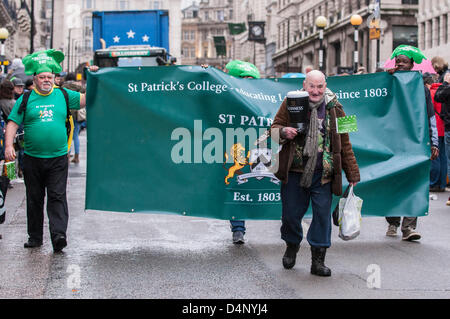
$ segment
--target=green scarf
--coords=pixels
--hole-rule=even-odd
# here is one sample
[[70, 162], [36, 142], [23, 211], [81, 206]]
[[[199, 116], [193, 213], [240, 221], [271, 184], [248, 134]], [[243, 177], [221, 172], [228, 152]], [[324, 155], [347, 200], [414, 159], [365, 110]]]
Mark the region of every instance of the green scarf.
[[311, 186], [313, 176], [317, 161], [318, 145], [319, 129], [318, 114], [317, 109], [325, 102], [323, 97], [319, 102], [315, 103], [310, 103], [309, 107], [311, 111], [310, 121], [308, 131], [306, 137], [303, 153], [308, 159], [303, 172], [302, 177], [300, 181], [300, 186], [307, 188]]

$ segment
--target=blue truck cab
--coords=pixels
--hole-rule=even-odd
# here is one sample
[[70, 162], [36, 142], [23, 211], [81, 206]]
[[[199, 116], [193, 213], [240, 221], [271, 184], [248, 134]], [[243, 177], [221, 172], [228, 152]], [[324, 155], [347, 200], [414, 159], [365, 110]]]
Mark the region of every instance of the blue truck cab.
[[137, 10], [133, 11], [94, 11], [92, 17], [94, 60], [94, 64], [100, 67], [117, 67], [169, 65], [174, 63], [175, 58], [171, 58], [169, 51], [169, 15], [167, 10]]

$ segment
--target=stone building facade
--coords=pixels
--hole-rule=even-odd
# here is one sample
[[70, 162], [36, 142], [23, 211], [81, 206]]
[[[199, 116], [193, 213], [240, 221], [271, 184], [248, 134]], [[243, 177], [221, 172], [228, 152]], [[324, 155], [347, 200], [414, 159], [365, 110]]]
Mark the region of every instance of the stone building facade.
[[275, 43], [275, 53], [267, 59], [273, 58], [273, 75], [278, 76], [287, 72], [303, 72], [308, 65], [318, 69], [319, 35], [319, 30], [315, 23], [318, 16], [327, 17], [328, 23], [324, 30], [323, 46], [324, 52], [324, 71], [328, 74], [336, 74], [343, 70], [353, 70], [355, 43], [354, 28], [350, 23], [351, 16], [358, 13], [364, 21], [358, 28], [358, 49], [359, 55], [358, 64], [365, 67], [367, 71], [373, 72], [387, 60], [395, 47], [399, 44], [411, 44], [417, 46], [417, 24], [418, 0], [381, 0], [381, 36], [379, 41], [369, 39], [369, 30], [368, 21], [373, 13], [373, 0], [329, 0], [325, 1], [309, 0], [277, 0], [270, 3], [271, 14], [275, 16], [270, 22], [270, 30], [276, 30], [276, 39], [272, 39], [272, 43]]
[[195, 65], [198, 63], [197, 58], [201, 56], [199, 41], [199, 24], [200, 20], [199, 15], [199, 7], [196, 3], [182, 10], [182, 19], [181, 42], [181, 54], [179, 58], [180, 64], [189, 65]]
[[[50, 32], [49, 25], [50, 20], [46, 20], [46, 7], [52, 0], [34, 0], [34, 7], [31, 6], [31, 0], [5, 0], [0, 2], [0, 27], [4, 27], [8, 29], [9, 33], [9, 37], [5, 42], [5, 49], [6, 57], [11, 60], [17, 57], [21, 58], [30, 53], [31, 49], [35, 50], [39, 48], [45, 48], [48, 41]], [[34, 9], [34, 34], [33, 43], [31, 46], [31, 18], [29, 13]]]
[[11, 61], [15, 56], [17, 41], [17, 36], [18, 26], [16, 22], [16, 5], [14, 1], [0, 1], [0, 27], [8, 30], [9, 35], [7, 39], [3, 43], [4, 48], [5, 52], [5, 58]]
[[424, 53], [426, 57], [430, 59], [435, 56], [442, 56], [447, 62], [450, 61], [450, 16], [450, 0], [419, 0], [418, 18], [419, 38], [419, 47]]
[[[233, 41], [229, 34], [228, 23], [232, 22], [235, 13], [234, 8], [234, 4], [237, 0], [200, 0], [182, 11], [183, 18], [182, 25], [182, 47], [181, 64], [192, 65], [196, 65], [207, 64], [222, 70], [232, 55], [233, 49]], [[225, 37], [225, 43], [226, 55], [218, 54], [214, 41], [214, 37]]]

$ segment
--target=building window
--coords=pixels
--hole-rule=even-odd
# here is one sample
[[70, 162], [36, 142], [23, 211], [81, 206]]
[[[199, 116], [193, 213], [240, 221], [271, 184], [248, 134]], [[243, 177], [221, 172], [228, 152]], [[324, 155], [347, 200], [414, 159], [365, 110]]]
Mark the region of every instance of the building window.
[[161, 9], [161, 1], [157, 1], [151, 0], [150, 3], [150, 8], [154, 10], [158, 10]]
[[183, 34], [183, 40], [187, 41], [194, 40], [195, 40], [195, 31], [191, 31], [193, 30], [189, 31], [184, 31]]
[[441, 44], [441, 27], [440, 29], [441, 18], [439, 17], [437, 17], [435, 22], [436, 24], [436, 38], [437, 36], [436, 42], [437, 46], [440, 46]]
[[402, 44], [411, 45], [417, 47], [418, 45], [418, 27], [416, 26], [393, 26], [392, 31], [393, 29], [393, 48], [395, 48], [400, 45]]
[[195, 48], [189, 47], [183, 47], [181, 53], [183, 57], [188, 58], [195, 58]]
[[222, 21], [220, 22], [224, 21], [224, 14], [223, 10], [219, 10], [218, 12], [217, 10], [217, 20]]
[[419, 40], [420, 38], [419, 48], [421, 48], [425, 49], [425, 40], [426, 36], [425, 27], [425, 23], [421, 23], [420, 26], [420, 35]]
[[95, 4], [94, 5], [94, 0], [85, 0], [84, 3], [84, 8], [87, 9], [93, 9]]
[[402, 0], [402, 4], [407, 4], [416, 5], [418, 4], [418, 0]]
[[277, 49], [280, 49], [281, 47], [281, 28], [282, 27], [278, 26], [278, 30], [277, 35], [278, 35], [277, 44]]
[[449, 15], [445, 14], [443, 16], [443, 43], [446, 44], [448, 43], [448, 16]]
[[340, 66], [341, 64], [341, 46], [340, 42], [336, 42], [332, 43], [332, 48], [333, 46], [335, 56], [334, 61], [334, 65], [336, 66]]
[[432, 24], [430, 20], [429, 20], [425, 22], [425, 40], [426, 38], [425, 44], [425, 48], [431, 48], [432, 46], [432, 35], [431, 37], [432, 32], [431, 30]]
[[127, 0], [117, 0], [117, 8], [120, 10], [127, 10], [129, 7], [129, 1]]
[[91, 40], [89, 39], [85, 39], [84, 43], [85, 49], [85, 51], [91, 51], [92, 49]]
[[83, 22], [84, 36], [88, 36], [87, 37], [91, 36], [91, 27], [92, 19], [89, 17], [84, 17]]

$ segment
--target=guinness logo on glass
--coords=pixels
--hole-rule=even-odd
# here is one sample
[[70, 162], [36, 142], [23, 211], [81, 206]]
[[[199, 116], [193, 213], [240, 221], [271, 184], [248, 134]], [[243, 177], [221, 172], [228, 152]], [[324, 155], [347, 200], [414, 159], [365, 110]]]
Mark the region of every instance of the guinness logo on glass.
[[287, 95], [287, 109], [289, 113], [290, 117], [290, 126], [297, 128], [299, 133], [306, 131], [307, 117], [309, 109], [309, 96], [308, 92], [304, 91], [290, 91]]

